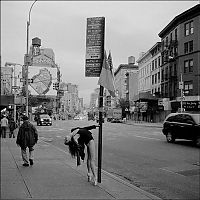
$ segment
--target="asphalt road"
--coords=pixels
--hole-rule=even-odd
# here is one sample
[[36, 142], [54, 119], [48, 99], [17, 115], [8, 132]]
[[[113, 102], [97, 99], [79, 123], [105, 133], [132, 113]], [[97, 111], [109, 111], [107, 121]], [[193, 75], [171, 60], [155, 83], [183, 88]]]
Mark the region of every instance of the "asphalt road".
[[[161, 128], [129, 125], [117, 123], [113, 124], [107, 122], [103, 124], [103, 143], [102, 166], [103, 169], [114, 174], [131, 183], [163, 199], [199, 199], [200, 197], [199, 189], [200, 185], [200, 174], [199, 167], [200, 157], [199, 148], [195, 147], [190, 141], [178, 141], [174, 144], [167, 143], [164, 136], [161, 131]], [[69, 133], [71, 128], [79, 126], [81, 127], [96, 124], [96, 122], [84, 120], [79, 121], [77, 120], [70, 120], [68, 121], [53, 121], [53, 126], [37, 126], [40, 136], [44, 141], [49, 142], [63, 150], [67, 151], [67, 147], [63, 144], [65, 135]], [[98, 128], [92, 131], [97, 144], [96, 150], [98, 145]]]

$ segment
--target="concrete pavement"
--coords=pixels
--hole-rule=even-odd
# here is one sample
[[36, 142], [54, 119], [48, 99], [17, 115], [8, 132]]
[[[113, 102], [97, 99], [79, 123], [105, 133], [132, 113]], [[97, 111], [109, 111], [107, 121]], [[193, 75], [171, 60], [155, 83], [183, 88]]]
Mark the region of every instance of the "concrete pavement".
[[72, 159], [68, 152], [61, 149], [46, 142], [41, 137], [35, 147], [34, 165], [27, 167], [22, 166], [22, 161], [19, 147], [17, 147], [15, 138], [1, 138], [1, 199], [146, 199], [159, 199], [159, 198], [131, 184], [103, 170], [102, 171], [102, 180], [97, 186], [93, 186], [92, 183], [87, 182], [86, 169], [86, 163], [82, 163], [78, 168], [76, 165], [76, 159]]

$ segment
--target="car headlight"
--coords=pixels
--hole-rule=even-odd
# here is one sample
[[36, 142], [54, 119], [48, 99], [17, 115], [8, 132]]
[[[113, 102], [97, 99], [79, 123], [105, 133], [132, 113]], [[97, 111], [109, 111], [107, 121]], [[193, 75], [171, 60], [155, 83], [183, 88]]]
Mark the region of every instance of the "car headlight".
[[44, 121], [42, 118], [41, 121]]

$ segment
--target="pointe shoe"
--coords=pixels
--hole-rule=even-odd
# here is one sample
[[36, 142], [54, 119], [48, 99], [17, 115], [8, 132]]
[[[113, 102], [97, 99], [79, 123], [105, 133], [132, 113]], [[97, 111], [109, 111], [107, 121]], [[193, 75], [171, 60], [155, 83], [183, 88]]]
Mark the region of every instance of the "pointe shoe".
[[89, 172], [87, 175], [88, 179], [88, 183], [89, 182], [92, 180], [92, 176]]
[[92, 181], [95, 187], [97, 184], [97, 179], [93, 177], [93, 181]]

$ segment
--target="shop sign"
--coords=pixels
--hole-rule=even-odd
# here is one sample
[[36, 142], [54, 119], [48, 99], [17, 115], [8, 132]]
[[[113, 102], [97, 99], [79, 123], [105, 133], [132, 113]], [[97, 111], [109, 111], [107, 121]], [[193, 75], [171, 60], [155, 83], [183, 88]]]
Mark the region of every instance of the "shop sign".
[[184, 107], [186, 111], [200, 111], [200, 101], [183, 101], [183, 109]]

